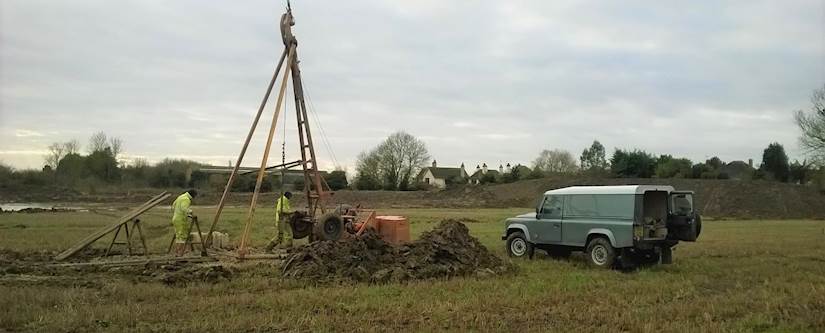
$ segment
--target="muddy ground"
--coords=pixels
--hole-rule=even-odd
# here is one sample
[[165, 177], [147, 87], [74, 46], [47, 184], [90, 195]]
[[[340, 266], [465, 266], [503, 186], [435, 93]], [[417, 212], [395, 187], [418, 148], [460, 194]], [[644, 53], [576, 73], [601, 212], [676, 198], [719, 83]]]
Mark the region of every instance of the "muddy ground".
[[[190, 262], [183, 261], [164, 263], [151, 262], [137, 265], [117, 265], [116, 263], [124, 258], [118, 256], [102, 258], [103, 249], [86, 249], [66, 262], [57, 263], [52, 260], [56, 253], [46, 252], [31, 252], [25, 253], [8, 250], [0, 250], [0, 284], [10, 285], [21, 284], [95, 288], [112, 279], [123, 279], [135, 282], [159, 282], [169, 285], [179, 285], [194, 282], [205, 282], [214, 283], [230, 280], [237, 272], [236, 265], [217, 262], [200, 262], [197, 257]], [[277, 265], [272, 265], [273, 276], [277, 275]], [[96, 265], [86, 265], [86, 263], [101, 263]]]
[[[476, 238], [472, 237], [463, 222], [472, 223], [477, 221], [471, 219], [443, 220], [434, 230], [423, 233], [419, 239], [405, 245], [393, 246], [383, 241], [376, 233], [370, 232], [358, 237], [350, 237], [340, 241], [315, 242], [295, 249], [288, 254], [283, 254], [286, 259], [259, 260], [254, 262], [240, 262], [226, 258], [222, 260], [194, 257], [190, 261], [140, 262], [133, 264], [124, 264], [124, 258], [117, 255], [103, 258], [104, 249], [88, 248], [64, 262], [53, 262], [54, 252], [19, 252], [0, 249], [0, 285], [42, 285], [95, 288], [107, 281], [122, 279], [134, 282], [158, 282], [168, 285], [184, 285], [190, 283], [217, 283], [231, 280], [239, 276], [250, 275], [278, 278], [284, 277], [310, 282], [335, 280], [378, 283], [464, 276], [488, 276], [512, 271], [515, 267], [490, 252]], [[152, 260], [172, 259], [167, 256], [150, 256]], [[131, 261], [141, 261], [146, 257], [132, 257]]]
[[391, 246], [371, 231], [360, 236], [336, 241], [325, 241], [312, 243], [300, 248], [287, 259], [283, 269], [285, 276], [313, 281], [324, 281], [333, 279], [380, 283], [474, 275], [483, 276], [499, 274], [513, 270], [514, 266], [504, 261], [487, 250], [476, 238], [471, 236], [466, 226], [458, 220], [442, 220], [435, 229], [423, 233], [419, 239], [398, 247]]

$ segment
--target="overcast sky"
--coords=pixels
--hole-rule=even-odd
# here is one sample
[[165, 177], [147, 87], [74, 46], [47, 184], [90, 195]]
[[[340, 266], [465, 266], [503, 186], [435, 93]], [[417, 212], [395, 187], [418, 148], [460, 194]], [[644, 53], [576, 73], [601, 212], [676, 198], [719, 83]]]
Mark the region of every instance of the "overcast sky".
[[[512, 163], [529, 164], [542, 149], [564, 148], [577, 155], [596, 138], [612, 152], [614, 147], [687, 157], [699, 162], [716, 154], [724, 160], [760, 160], [762, 149], [775, 140], [785, 145], [792, 158], [802, 158], [791, 111], [808, 108], [811, 91], [825, 83], [825, 1], [443, 1], [293, 1], [293, 7], [303, 75], [311, 108], [317, 115], [336, 159], [322, 143], [317, 121], [313, 123], [321, 166], [331, 168], [335, 162], [352, 170], [356, 155], [401, 129], [423, 139], [440, 166]], [[3, 0], [0, 4], [0, 161], [18, 168], [41, 167], [46, 147], [52, 142], [78, 139], [84, 144], [92, 133], [101, 130], [125, 140], [125, 158], [144, 157], [153, 162], [169, 156], [225, 165], [236, 157], [283, 47], [277, 23], [286, 3], [281, 1], [69, 1]], [[274, 106], [270, 103], [244, 165], [258, 165]], [[288, 159], [298, 156], [293, 104], [287, 103], [286, 138]], [[279, 161], [283, 127], [279, 127], [271, 164]]]

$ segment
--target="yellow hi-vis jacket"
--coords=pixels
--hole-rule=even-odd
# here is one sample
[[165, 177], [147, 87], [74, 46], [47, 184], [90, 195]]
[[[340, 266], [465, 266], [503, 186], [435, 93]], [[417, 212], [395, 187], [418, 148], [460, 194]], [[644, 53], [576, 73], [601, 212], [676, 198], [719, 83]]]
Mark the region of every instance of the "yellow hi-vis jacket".
[[186, 217], [192, 214], [192, 210], [190, 209], [192, 196], [188, 192], [184, 192], [184, 193], [177, 197], [172, 206], [173, 215], [172, 219], [172, 223], [175, 228], [176, 232], [176, 237], [181, 238], [181, 237], [185, 238], [185, 233]]
[[275, 221], [278, 222], [280, 221], [281, 213], [288, 214], [292, 212], [291, 210], [290, 203], [289, 199], [284, 196], [281, 196], [276, 202]]

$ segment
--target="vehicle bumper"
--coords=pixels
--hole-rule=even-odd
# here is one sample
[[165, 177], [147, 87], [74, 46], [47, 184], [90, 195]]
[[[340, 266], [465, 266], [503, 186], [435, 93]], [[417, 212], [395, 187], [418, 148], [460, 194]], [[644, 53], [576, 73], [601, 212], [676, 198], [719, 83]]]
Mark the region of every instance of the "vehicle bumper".
[[665, 247], [669, 248], [674, 246], [678, 244], [679, 240], [662, 239], [664, 240], [638, 240], [634, 241], [634, 248], [643, 249], [652, 249], [658, 247]]

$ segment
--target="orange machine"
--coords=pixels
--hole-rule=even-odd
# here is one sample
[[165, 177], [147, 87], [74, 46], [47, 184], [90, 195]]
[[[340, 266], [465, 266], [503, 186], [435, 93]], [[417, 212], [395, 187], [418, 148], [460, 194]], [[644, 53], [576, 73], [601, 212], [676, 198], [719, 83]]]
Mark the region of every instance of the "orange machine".
[[411, 238], [408, 220], [402, 216], [377, 216], [375, 211], [371, 210], [359, 210], [357, 214], [350, 215], [353, 217], [360, 215], [360, 221], [354, 223], [354, 230], [357, 230], [356, 235], [362, 234], [367, 228], [371, 228], [379, 234], [383, 240], [393, 245], [397, 245], [409, 242]]

